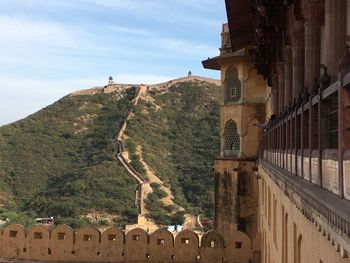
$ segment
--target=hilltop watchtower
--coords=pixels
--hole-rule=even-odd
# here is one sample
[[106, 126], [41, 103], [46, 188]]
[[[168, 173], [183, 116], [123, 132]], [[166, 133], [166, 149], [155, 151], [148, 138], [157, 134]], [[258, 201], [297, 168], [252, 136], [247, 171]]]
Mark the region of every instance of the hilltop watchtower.
[[109, 78], [108, 85], [113, 85], [114, 83], [113, 77], [111, 75]]

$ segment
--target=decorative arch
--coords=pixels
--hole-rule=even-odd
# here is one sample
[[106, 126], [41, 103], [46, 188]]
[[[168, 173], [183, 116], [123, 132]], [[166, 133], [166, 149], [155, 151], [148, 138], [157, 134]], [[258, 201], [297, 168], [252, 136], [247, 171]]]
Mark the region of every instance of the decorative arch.
[[238, 154], [240, 150], [240, 137], [237, 131], [237, 125], [235, 121], [231, 120], [229, 120], [226, 125], [225, 130], [225, 135], [224, 133], [225, 141], [225, 152], [229, 155], [231, 156], [238, 155]]
[[238, 77], [238, 69], [232, 66], [230, 67], [229, 67], [226, 73], [224, 84], [224, 103], [231, 102], [238, 102], [241, 98], [241, 90], [242, 86], [241, 82]]

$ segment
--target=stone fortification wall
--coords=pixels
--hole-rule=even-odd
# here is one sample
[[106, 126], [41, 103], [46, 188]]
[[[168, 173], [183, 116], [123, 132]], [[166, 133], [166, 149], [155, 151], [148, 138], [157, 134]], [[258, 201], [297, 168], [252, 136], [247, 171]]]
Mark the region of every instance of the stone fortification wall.
[[127, 89], [134, 87], [139, 87], [139, 86], [143, 87], [147, 89], [161, 89], [165, 88], [165, 89], [175, 84], [188, 81], [202, 81], [214, 84], [220, 86], [221, 86], [221, 82], [222, 81], [209, 78], [198, 76], [186, 76], [188, 77], [183, 77], [168, 81], [162, 83], [152, 84], [127, 84], [117, 83], [109, 84], [105, 86], [96, 87], [89, 89], [79, 90], [68, 95], [71, 96], [92, 95], [100, 93], [110, 93]]
[[167, 88], [178, 83], [180, 83], [188, 81], [202, 81], [217, 85], [217, 86], [221, 86], [221, 81], [219, 80], [197, 76], [186, 76], [188, 77], [183, 77], [165, 82], [156, 84], [151, 84], [146, 86], [150, 89], [158, 89]]
[[62, 225], [52, 229], [38, 224], [27, 231], [20, 225], [10, 225], [0, 230], [0, 261], [17, 259], [62, 262], [125, 262], [132, 263], [155, 262], [159, 263], [176, 262], [182, 263], [203, 262], [213, 263], [226, 262], [244, 263], [253, 262], [252, 242], [247, 235], [238, 231], [234, 234], [236, 238], [234, 244], [225, 244], [221, 235], [213, 231], [208, 232], [200, 238], [195, 232], [187, 230], [174, 234], [165, 229], [160, 229], [150, 234], [141, 229], [134, 229], [126, 233], [113, 226], [102, 233], [94, 227], [85, 227], [75, 231], [68, 226]]

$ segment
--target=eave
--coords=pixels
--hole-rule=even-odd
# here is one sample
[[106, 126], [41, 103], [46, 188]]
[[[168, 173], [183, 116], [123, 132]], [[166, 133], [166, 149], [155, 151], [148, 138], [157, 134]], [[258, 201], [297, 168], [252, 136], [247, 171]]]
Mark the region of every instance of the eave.
[[242, 58], [246, 57], [246, 53], [244, 48], [243, 50], [239, 50], [236, 52], [224, 55], [217, 56], [212, 58], [208, 58], [207, 60], [202, 61], [202, 64], [204, 68], [208, 69], [217, 70], [221, 70], [221, 65], [225, 64], [226, 63], [232, 62], [233, 59]]
[[230, 34], [232, 50], [234, 52], [245, 47], [250, 45], [253, 43], [254, 25], [254, 20], [252, 16], [252, 8], [254, 4], [252, 0], [225, 0]]

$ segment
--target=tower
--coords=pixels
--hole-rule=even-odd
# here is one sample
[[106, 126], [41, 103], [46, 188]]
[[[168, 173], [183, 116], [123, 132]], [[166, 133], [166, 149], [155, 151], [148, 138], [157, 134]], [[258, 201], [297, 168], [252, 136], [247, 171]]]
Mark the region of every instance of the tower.
[[114, 81], [112, 76], [110, 76], [109, 79], [108, 84], [110, 85], [114, 84]]
[[215, 182], [215, 229], [223, 235], [228, 243], [232, 237], [231, 233], [237, 230], [245, 232], [253, 239], [258, 235], [257, 223], [258, 219], [258, 185], [256, 171], [259, 146], [262, 131], [259, 127], [265, 118], [266, 84], [264, 80], [255, 70], [250, 67], [250, 60], [247, 55], [247, 50], [243, 49], [233, 53], [231, 52], [228, 27], [223, 24], [222, 39], [222, 45], [220, 49], [220, 56], [203, 61], [204, 68], [221, 70], [222, 96], [220, 111], [221, 148], [219, 156], [214, 160]]

